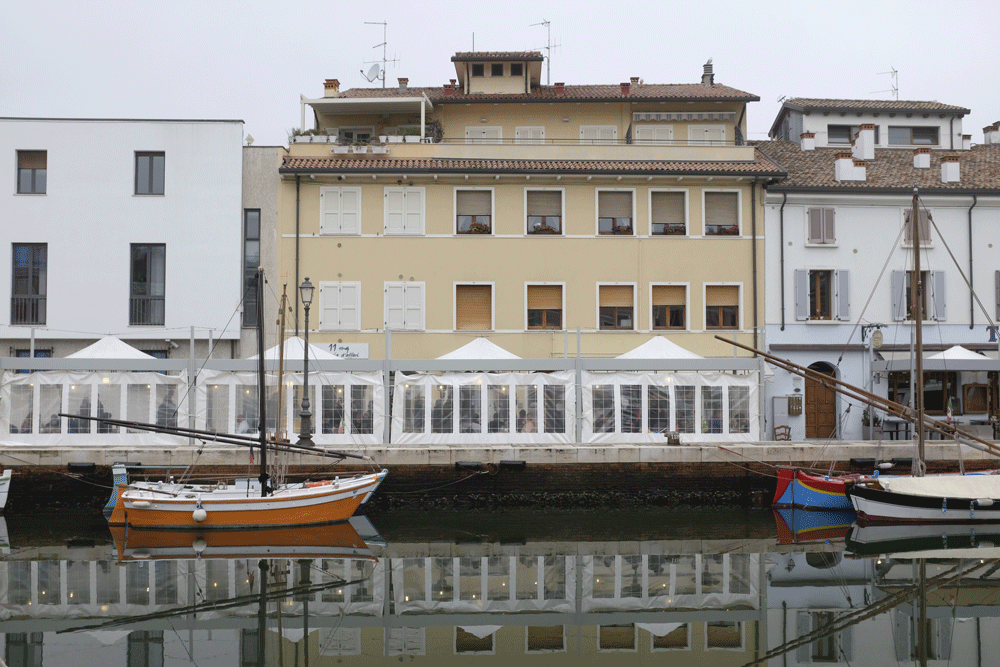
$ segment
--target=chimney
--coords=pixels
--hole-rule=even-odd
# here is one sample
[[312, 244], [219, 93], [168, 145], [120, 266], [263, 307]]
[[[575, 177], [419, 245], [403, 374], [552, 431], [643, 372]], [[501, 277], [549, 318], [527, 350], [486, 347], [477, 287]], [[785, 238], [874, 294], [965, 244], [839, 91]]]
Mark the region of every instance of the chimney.
[[866, 161], [854, 159], [851, 152], [837, 152], [835, 155], [835, 180], [839, 182], [866, 181]]
[[639, 84], [640, 78], [641, 77], [631, 77], [630, 79], [631, 85], [635, 86]]
[[803, 132], [800, 136], [800, 147], [802, 151], [811, 151], [815, 150], [815, 133], [811, 132]]
[[852, 145], [852, 154], [855, 159], [862, 160], [874, 160], [874, 138], [875, 124], [862, 124], [859, 128], [859, 132]]
[[629, 96], [630, 92], [630, 83], [624, 82], [619, 85], [621, 85], [621, 93], [623, 97]]
[[919, 169], [929, 169], [930, 165], [930, 156], [931, 148], [918, 148], [913, 151], [913, 167]]
[[446, 83], [443, 88], [445, 96], [453, 96], [454, 90], [454, 82]]
[[991, 145], [1000, 144], [1000, 120], [992, 125], [983, 128], [984, 134], [984, 144]]
[[958, 183], [960, 180], [960, 162], [958, 156], [945, 156], [941, 158], [941, 177], [942, 183]]
[[324, 97], [339, 97], [340, 93], [339, 88], [341, 83], [336, 79], [326, 79], [324, 83]]
[[701, 81], [702, 85], [714, 85], [714, 74], [713, 69], [712, 60], [710, 57], [703, 67], [703, 73]]
[[408, 86], [408, 78], [404, 78], [400, 77], [402, 78], [398, 78], [399, 90], [400, 93], [404, 93], [407, 92]]
[[962, 134], [962, 144], [963, 150], [971, 150], [971, 141], [972, 135], [968, 134]]
[[564, 82], [558, 82], [554, 84], [555, 88], [555, 92], [556, 96], [560, 97], [564, 97], [564, 86], [565, 86]]

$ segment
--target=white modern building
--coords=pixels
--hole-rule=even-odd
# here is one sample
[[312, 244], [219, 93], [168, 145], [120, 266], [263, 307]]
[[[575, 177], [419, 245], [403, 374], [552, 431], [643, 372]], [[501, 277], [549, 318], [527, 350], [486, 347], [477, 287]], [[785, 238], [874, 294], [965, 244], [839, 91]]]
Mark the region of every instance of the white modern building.
[[[1000, 126], [985, 127], [984, 144], [974, 145], [960, 127], [965, 109], [932, 102], [825, 100], [791, 100], [784, 105], [771, 131], [775, 139], [757, 147], [787, 170], [788, 177], [768, 186], [765, 202], [766, 276], [766, 344], [770, 353], [906, 404], [910, 402], [911, 314], [909, 277], [914, 268], [910, 217], [917, 188], [923, 305], [923, 340], [926, 359], [925, 406], [930, 415], [945, 415], [949, 409], [960, 424], [992, 437], [989, 420], [998, 415], [996, 322], [1000, 319], [1000, 150]], [[861, 439], [863, 405], [781, 370], [768, 385], [768, 433], [781, 424], [791, 425], [791, 440]], [[886, 437], [908, 437], [902, 426], [889, 420], [884, 426], [900, 430]], [[848, 127], [848, 141], [840, 146], [840, 126]], [[789, 132], [802, 130], [792, 141]]]
[[0, 248], [10, 270], [0, 271], [0, 292], [10, 305], [0, 309], [0, 356], [67, 356], [105, 335], [114, 335], [157, 357], [189, 357], [189, 341], [196, 340], [196, 356], [206, 357], [211, 342], [224, 342], [214, 355], [229, 357], [240, 337], [243, 284], [241, 265], [244, 248], [242, 222], [243, 123], [238, 120], [160, 120], [0, 118], [0, 152], [9, 162], [8, 181], [0, 190]]

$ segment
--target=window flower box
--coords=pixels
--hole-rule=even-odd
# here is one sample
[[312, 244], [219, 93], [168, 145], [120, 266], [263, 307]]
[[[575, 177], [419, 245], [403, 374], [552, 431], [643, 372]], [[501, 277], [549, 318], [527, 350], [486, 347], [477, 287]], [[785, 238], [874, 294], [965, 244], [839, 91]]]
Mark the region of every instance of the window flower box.
[[350, 146], [344, 145], [337, 145], [332, 149], [334, 154], [346, 154], [350, 152]]
[[387, 143], [403, 143], [403, 135], [389, 135], [387, 138]]
[[619, 235], [632, 235], [632, 226], [613, 226], [612, 229], [612, 234]]
[[380, 145], [371, 146], [371, 152], [374, 154], [389, 154], [389, 147], [384, 145], [378, 146]]
[[559, 234], [559, 230], [554, 227], [544, 224], [537, 224], [529, 230], [529, 234], [547, 234], [552, 235]]
[[352, 152], [358, 154], [362, 154], [367, 153], [368, 149], [368, 145], [351, 145]]
[[418, 143], [421, 141], [421, 137], [418, 135], [405, 135], [404, 138], [405, 143]]
[[471, 234], [489, 234], [491, 231], [490, 226], [484, 223], [474, 222], [470, 224], [470, 225], [466, 233]]

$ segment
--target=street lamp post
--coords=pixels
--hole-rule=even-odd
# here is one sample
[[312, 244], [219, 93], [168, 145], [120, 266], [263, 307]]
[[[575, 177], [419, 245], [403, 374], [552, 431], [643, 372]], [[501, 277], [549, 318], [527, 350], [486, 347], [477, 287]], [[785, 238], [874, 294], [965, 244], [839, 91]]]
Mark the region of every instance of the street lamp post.
[[312, 447], [316, 447], [311, 438], [312, 430], [312, 414], [310, 410], [309, 388], [309, 311], [314, 292], [314, 287], [307, 276], [300, 286], [300, 297], [304, 307], [305, 334], [303, 384], [303, 395], [301, 403], [300, 420], [300, 436], [297, 444]]

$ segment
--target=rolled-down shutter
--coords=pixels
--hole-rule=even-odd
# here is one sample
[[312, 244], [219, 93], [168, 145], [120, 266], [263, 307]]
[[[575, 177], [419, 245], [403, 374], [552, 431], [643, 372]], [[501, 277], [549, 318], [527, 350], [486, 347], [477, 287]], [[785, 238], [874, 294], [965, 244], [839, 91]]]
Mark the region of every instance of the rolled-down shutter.
[[739, 286], [708, 286], [706, 292], [706, 306], [739, 306]]
[[456, 289], [456, 330], [492, 330], [491, 314], [492, 316], [491, 299], [492, 287], [488, 285], [459, 285]]
[[456, 194], [457, 215], [491, 215], [491, 191], [487, 190], [459, 190]]
[[18, 168], [23, 169], [47, 169], [47, 151], [25, 150], [17, 151]]
[[652, 305], [657, 306], [674, 306], [678, 305], [682, 306], [686, 304], [686, 288], [683, 286], [653, 286], [652, 291]]
[[705, 193], [705, 224], [734, 226], [738, 224], [738, 193], [720, 192]]
[[527, 203], [528, 215], [533, 216], [561, 216], [562, 212], [562, 193], [558, 191], [529, 191], [527, 194]]
[[562, 287], [558, 285], [529, 285], [527, 293], [527, 307], [529, 310], [542, 309], [556, 309], [561, 310], [562, 306]]
[[632, 218], [632, 192], [603, 191], [599, 193], [598, 213], [600, 218]]
[[685, 223], [684, 201], [685, 194], [681, 192], [653, 192], [651, 198], [651, 214], [653, 223], [678, 224]]
[[600, 286], [600, 306], [605, 307], [629, 307], [633, 306], [633, 288], [630, 286], [608, 285]]

